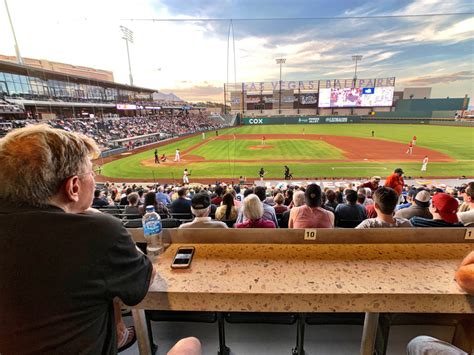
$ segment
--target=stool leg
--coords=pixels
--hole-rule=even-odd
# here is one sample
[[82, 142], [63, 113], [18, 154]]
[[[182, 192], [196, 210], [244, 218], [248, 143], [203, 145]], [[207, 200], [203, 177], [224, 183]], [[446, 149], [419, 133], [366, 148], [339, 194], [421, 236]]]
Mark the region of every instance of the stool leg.
[[387, 351], [389, 335], [392, 316], [391, 314], [384, 313], [379, 315], [378, 325], [375, 343], [375, 353], [378, 355], [385, 355]]
[[379, 313], [366, 312], [365, 317], [362, 336], [360, 352], [361, 355], [373, 355], [374, 351], [374, 347], [377, 330], [377, 326], [379, 317]]
[[305, 321], [305, 314], [303, 313], [299, 313], [298, 315], [297, 328], [297, 333], [296, 346], [292, 351], [292, 355], [304, 355], [304, 341]]
[[136, 334], [138, 346], [140, 355], [149, 355], [152, 353], [151, 350], [150, 339], [148, 334], [148, 330], [146, 322], [145, 311], [142, 309], [132, 309], [132, 313]]
[[225, 341], [225, 335], [224, 318], [223, 313], [219, 312], [217, 314], [218, 325], [219, 341], [219, 346], [218, 355], [229, 355], [230, 351], [230, 349], [226, 346]]

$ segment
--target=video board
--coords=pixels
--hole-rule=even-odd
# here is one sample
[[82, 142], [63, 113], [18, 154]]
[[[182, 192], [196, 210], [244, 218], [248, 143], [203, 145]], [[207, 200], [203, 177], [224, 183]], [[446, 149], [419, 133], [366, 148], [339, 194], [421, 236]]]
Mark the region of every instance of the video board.
[[347, 88], [320, 88], [319, 93], [319, 108], [345, 107], [371, 107], [392, 106], [394, 91], [394, 86], [383, 86], [381, 87]]

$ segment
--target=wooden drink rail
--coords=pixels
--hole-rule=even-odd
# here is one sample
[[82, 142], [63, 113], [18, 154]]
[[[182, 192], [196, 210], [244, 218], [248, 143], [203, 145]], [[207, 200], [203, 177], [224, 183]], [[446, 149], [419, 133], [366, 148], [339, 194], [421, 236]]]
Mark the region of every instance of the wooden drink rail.
[[[301, 230], [295, 229], [163, 229], [163, 239], [169, 246], [156, 262], [157, 276], [144, 300], [132, 309], [141, 354], [151, 354], [144, 310], [236, 312], [289, 312], [301, 314], [319, 312], [366, 312], [360, 350], [361, 354], [373, 354], [379, 313], [425, 313], [470, 314], [474, 313], [474, 297], [467, 294], [458, 287], [454, 279], [454, 274], [461, 261], [474, 247], [474, 239], [466, 239], [467, 228], [410, 228], [406, 229], [372, 229], [368, 230], [338, 229]], [[170, 266], [178, 247], [193, 245], [196, 250], [190, 269], [173, 271]], [[142, 229], [128, 229], [136, 242], [144, 242]], [[303, 333], [298, 332], [298, 339], [294, 354], [303, 355]], [[219, 351], [223, 355], [226, 351], [225, 344]], [[473, 346], [463, 338], [465, 346]]]

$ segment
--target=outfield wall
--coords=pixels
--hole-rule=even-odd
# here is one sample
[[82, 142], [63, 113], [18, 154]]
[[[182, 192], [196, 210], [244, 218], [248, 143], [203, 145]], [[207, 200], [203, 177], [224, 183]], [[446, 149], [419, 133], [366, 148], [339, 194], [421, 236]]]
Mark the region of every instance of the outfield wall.
[[294, 124], [323, 124], [346, 123], [361, 123], [361, 116], [314, 116], [292, 116], [264, 117], [245, 117], [241, 120], [243, 125], [253, 125]]
[[387, 124], [418, 124], [441, 125], [451, 126], [474, 127], [474, 122], [456, 121], [451, 118], [433, 118], [401, 117], [384, 118], [371, 116], [321, 116], [315, 115], [313, 116], [301, 116], [249, 117], [242, 118], [241, 123], [243, 125], [273, 125], [296, 124], [324, 124], [347, 123]]

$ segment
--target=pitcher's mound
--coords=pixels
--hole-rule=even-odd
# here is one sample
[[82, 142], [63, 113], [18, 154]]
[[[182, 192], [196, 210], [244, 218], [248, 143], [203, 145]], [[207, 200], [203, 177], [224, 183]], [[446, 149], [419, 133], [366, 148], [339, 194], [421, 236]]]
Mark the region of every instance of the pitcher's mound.
[[250, 146], [249, 149], [252, 150], [257, 150], [270, 149], [274, 147], [271, 145], [257, 145], [255, 146]]

